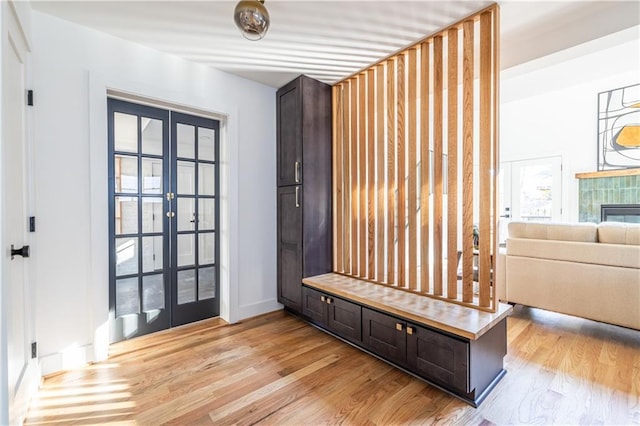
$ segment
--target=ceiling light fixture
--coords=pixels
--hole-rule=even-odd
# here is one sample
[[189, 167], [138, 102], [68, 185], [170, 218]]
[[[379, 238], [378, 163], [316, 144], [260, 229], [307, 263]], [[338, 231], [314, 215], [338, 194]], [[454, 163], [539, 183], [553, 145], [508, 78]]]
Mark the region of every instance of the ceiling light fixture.
[[240, 30], [243, 36], [249, 40], [255, 41], [261, 39], [265, 36], [270, 24], [270, 20], [268, 12], [264, 4], [264, 0], [240, 0], [235, 8], [234, 15], [234, 20], [236, 25]]

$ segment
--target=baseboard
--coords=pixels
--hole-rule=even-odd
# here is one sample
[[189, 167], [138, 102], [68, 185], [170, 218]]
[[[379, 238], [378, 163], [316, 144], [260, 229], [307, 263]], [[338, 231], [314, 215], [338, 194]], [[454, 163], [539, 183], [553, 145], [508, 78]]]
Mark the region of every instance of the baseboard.
[[239, 305], [237, 313], [234, 316], [237, 321], [257, 316], [275, 311], [282, 309], [282, 305], [279, 304], [275, 298], [262, 301], [255, 303], [243, 305]]
[[22, 378], [17, 392], [13, 399], [13, 404], [10, 404], [10, 411], [9, 416], [11, 424], [23, 424], [24, 420], [26, 416], [32, 399], [36, 394], [39, 387], [41, 376], [39, 366], [37, 360], [33, 359], [27, 365]]
[[44, 377], [65, 371], [81, 367], [86, 365], [94, 360], [94, 354], [93, 345], [89, 344], [81, 347], [75, 347], [67, 349], [61, 352], [51, 354], [39, 357], [41, 372]]

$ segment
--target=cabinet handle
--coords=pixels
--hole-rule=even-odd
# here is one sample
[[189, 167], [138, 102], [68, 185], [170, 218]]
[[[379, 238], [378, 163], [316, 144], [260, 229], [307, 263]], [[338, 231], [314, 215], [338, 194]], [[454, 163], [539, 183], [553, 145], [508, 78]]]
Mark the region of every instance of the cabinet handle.
[[300, 206], [300, 194], [299, 192], [300, 188], [298, 185], [295, 189], [295, 202], [296, 208], [299, 208]]
[[400, 323], [396, 323], [396, 330], [401, 331], [403, 330], [403, 325]]
[[327, 304], [331, 304], [332, 303], [332, 299], [328, 297], [326, 299]]
[[410, 326], [407, 326], [406, 331], [408, 335], [413, 335], [414, 333], [414, 328]]
[[294, 169], [295, 181], [296, 183], [300, 183], [300, 161], [296, 161], [295, 164]]
[[321, 297], [321, 301], [324, 302], [326, 302], [326, 298], [323, 294]]

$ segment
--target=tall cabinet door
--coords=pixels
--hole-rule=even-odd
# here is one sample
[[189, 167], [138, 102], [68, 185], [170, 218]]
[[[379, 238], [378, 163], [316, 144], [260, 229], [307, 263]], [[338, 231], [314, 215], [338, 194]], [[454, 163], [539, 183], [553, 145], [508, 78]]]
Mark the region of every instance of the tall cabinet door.
[[301, 89], [299, 80], [295, 80], [278, 91], [277, 96], [277, 138], [278, 142], [277, 147], [277, 168], [278, 172], [277, 181], [277, 186], [285, 186], [294, 185], [302, 183], [302, 128]]
[[291, 309], [301, 312], [302, 304], [302, 221], [301, 190], [300, 186], [278, 187], [278, 209], [277, 213], [278, 239], [278, 301]]

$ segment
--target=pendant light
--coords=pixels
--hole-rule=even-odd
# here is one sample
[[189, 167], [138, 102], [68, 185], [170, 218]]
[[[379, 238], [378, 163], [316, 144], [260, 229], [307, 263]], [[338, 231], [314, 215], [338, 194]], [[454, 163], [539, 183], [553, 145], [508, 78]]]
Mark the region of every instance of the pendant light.
[[265, 36], [270, 24], [270, 20], [268, 12], [264, 4], [264, 0], [240, 0], [235, 8], [234, 15], [234, 20], [236, 25], [240, 30], [243, 36], [249, 40], [255, 41], [261, 39]]

